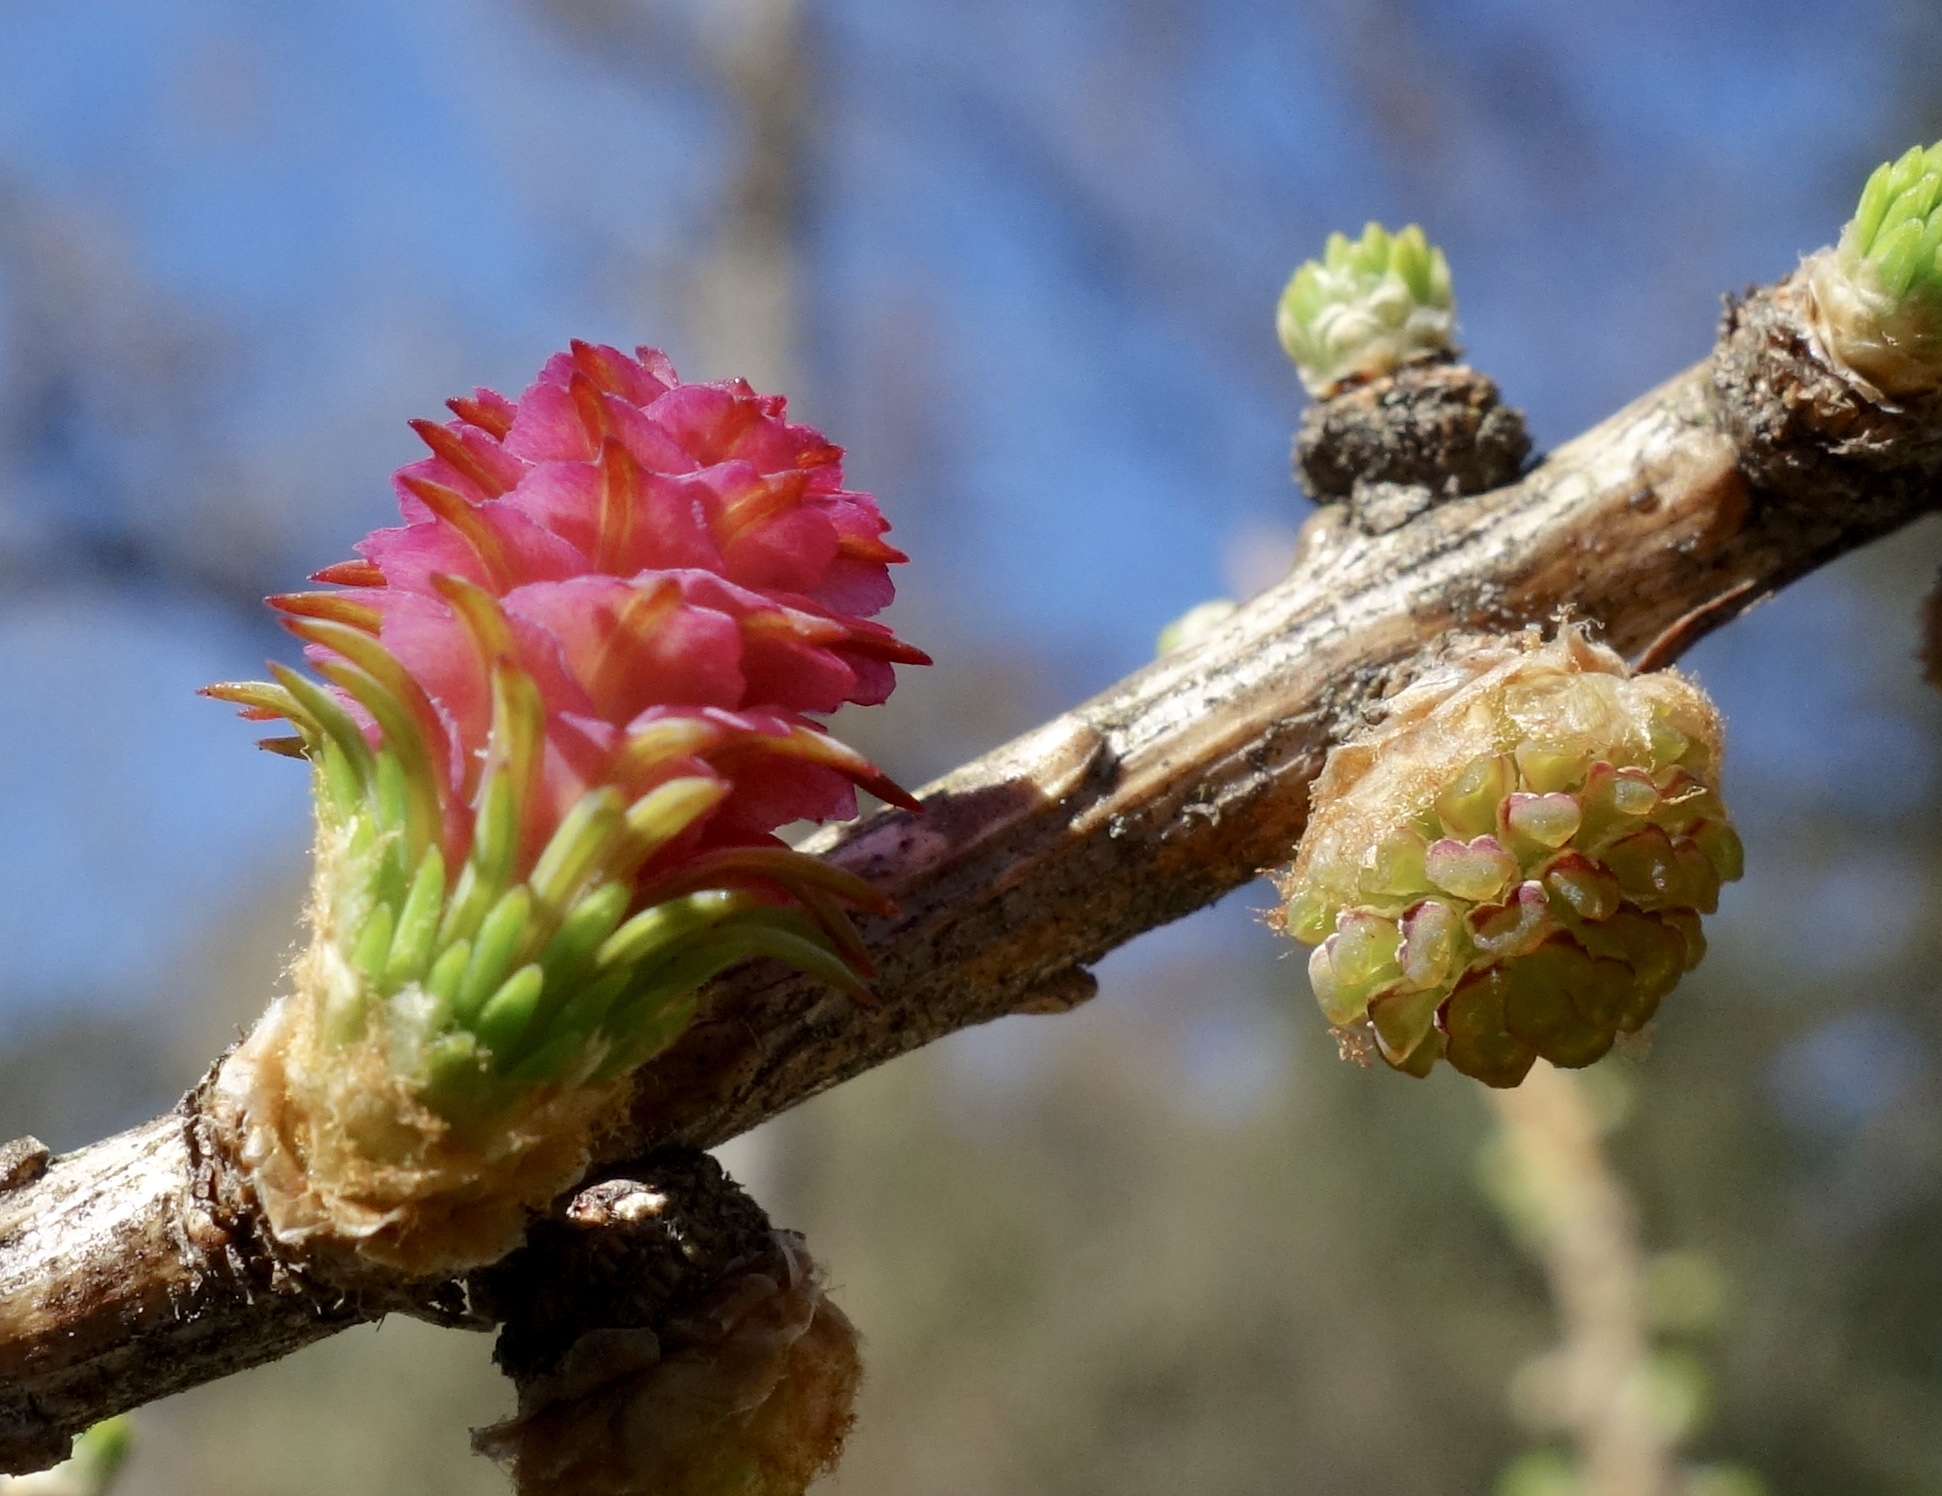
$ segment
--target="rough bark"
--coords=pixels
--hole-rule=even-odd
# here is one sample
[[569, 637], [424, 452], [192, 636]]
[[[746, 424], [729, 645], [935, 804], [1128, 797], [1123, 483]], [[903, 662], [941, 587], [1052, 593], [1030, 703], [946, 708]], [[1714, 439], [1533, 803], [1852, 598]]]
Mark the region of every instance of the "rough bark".
[[282, 1286], [273, 1291], [199, 1192], [200, 1168], [187, 1115], [171, 1114], [57, 1160], [37, 1179], [0, 1194], [0, 1472], [22, 1474], [65, 1459], [72, 1435], [111, 1413], [280, 1356], [364, 1317], [355, 1307]]
[[199, 1112], [200, 1086], [174, 1112], [59, 1159], [29, 1139], [0, 1151], [0, 1474], [23, 1474], [66, 1458], [72, 1436], [110, 1414], [280, 1357], [339, 1330], [395, 1310], [446, 1323], [465, 1322], [464, 1298], [452, 1285], [401, 1284], [375, 1277], [354, 1287], [318, 1281], [294, 1268], [266, 1237], [245, 1180], [212, 1154]]
[[[1661, 664], [1795, 577], [1928, 511], [1937, 498], [1932, 420], [1871, 409], [1868, 445], [1824, 441], [1852, 392], [1799, 377], [1788, 317], [1763, 297], [1729, 314], [1721, 360], [1682, 373], [1556, 453], [1516, 485], [1444, 502], [1391, 533], [1365, 536], [1333, 505], [1311, 520], [1292, 574], [1191, 648], [1158, 661], [1086, 704], [921, 791], [923, 815], [891, 810], [809, 845], [889, 891], [903, 912], [864, 931], [882, 966], [878, 1003], [856, 1008], [801, 978], [746, 972], [716, 999], [707, 1018], [640, 1077], [625, 1151], [668, 1139], [710, 1146], [898, 1053], [1069, 989], [1087, 963], [1139, 933], [1191, 912], [1290, 857], [1307, 818], [1307, 787], [1329, 749], [1423, 651], [1455, 629], [1512, 629], [1572, 610], [1622, 652]], [[1765, 489], [1747, 481], [1729, 423], [1770, 468], [1781, 450], [1793, 466], [1838, 466], [1836, 498], [1812, 481]]]
[[[889, 891], [903, 911], [863, 930], [881, 971], [876, 1002], [865, 1006], [770, 967], [749, 967], [718, 984], [705, 1019], [640, 1075], [629, 1115], [617, 1121], [604, 1156], [628, 1159], [672, 1143], [707, 1147], [938, 1036], [1011, 1012], [1064, 1011], [1090, 991], [1085, 965], [1135, 935], [1197, 909], [1290, 856], [1306, 820], [1307, 788], [1331, 746], [1451, 630], [1516, 628], [1571, 609], [1622, 651], [1661, 663], [1788, 581], [1927, 512], [1938, 500], [1936, 415], [1871, 407], [1815, 363], [1784, 298], [1761, 295], [1729, 314], [1718, 360], [1676, 376], [1504, 488], [1449, 500], [1381, 536], [1360, 533], [1335, 504], [1311, 521], [1292, 574], [1201, 641], [921, 791], [924, 813], [883, 812], [811, 845]], [[332, 1295], [277, 1270], [250, 1230], [246, 1193], [199, 1176], [192, 1117], [165, 1120], [71, 1156], [0, 1199], [0, 1472], [46, 1464], [87, 1421], [271, 1357], [401, 1301], [436, 1314], [425, 1293]]]

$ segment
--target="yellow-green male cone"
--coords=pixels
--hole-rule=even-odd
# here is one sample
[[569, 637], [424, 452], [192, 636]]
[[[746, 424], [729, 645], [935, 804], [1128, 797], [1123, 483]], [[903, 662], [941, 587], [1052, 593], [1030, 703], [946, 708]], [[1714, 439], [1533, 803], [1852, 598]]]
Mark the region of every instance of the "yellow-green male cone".
[[1396, 1068], [1422, 1076], [1440, 1059], [1492, 1086], [1517, 1085], [1538, 1056], [1567, 1068], [1589, 1064], [1651, 1019], [1663, 997], [1705, 952], [1699, 917], [1715, 909], [1721, 883], [1741, 876], [1741, 849], [1718, 792], [1721, 722], [1706, 694], [1672, 670], [1634, 676], [1617, 655], [1566, 623], [1548, 644], [1536, 633], [1458, 642], [1442, 665], [1392, 700], [1384, 722], [1334, 751], [1313, 789], [1313, 813], [1293, 867], [1280, 878], [1286, 931], [1313, 947], [1309, 977], [1326, 1017]]

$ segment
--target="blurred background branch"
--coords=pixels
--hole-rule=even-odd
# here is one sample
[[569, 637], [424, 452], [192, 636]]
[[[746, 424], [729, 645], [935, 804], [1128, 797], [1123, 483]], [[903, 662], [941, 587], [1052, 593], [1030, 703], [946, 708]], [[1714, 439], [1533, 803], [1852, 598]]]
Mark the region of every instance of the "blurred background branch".
[[1519, 1423], [1539, 1438], [1563, 1434], [1571, 1452], [1541, 1447], [1512, 1462], [1497, 1485], [1499, 1496], [1763, 1496], [1767, 1485], [1743, 1466], [1690, 1464], [1683, 1449], [1705, 1426], [1716, 1400], [1713, 1378], [1694, 1346], [1720, 1332], [1729, 1317], [1732, 1289], [1716, 1262], [1703, 1252], [1681, 1249], [1648, 1256], [1643, 1244], [1637, 1203], [1619, 1171], [1606, 1140], [1629, 1120], [1637, 1101], [1636, 1077], [1622, 1070], [1559, 1071], [1541, 1062], [1521, 1088], [1486, 1093], [1499, 1128], [1480, 1153], [1482, 1183], [1513, 1236], [1542, 1265], [1557, 1313], [1560, 1343], [1521, 1365], [1509, 1385], [1511, 1410]]
[[[0, 284], [5, 286], [4, 362], [0, 362], [0, 466], [8, 502], [0, 512], [0, 589], [15, 605], [49, 589], [83, 587], [163, 589], [214, 602], [260, 628], [261, 593], [253, 584], [264, 560], [260, 543], [222, 493], [224, 474], [208, 428], [220, 353], [211, 332], [148, 285], [100, 225], [40, 198], [14, 174], [0, 175]], [[223, 524], [226, 544], [209, 547], [201, 524]]]
[[1676, 1441], [1652, 1395], [1649, 1327], [1635, 1207], [1602, 1146], [1601, 1137], [1615, 1118], [1598, 1115], [1595, 1079], [1540, 1066], [1516, 1090], [1488, 1093], [1502, 1130], [1491, 1178], [1506, 1217], [1542, 1262], [1558, 1312], [1563, 1343], [1549, 1356], [1520, 1374], [1537, 1419], [1571, 1435], [1587, 1496], [1673, 1496], [1676, 1490]]

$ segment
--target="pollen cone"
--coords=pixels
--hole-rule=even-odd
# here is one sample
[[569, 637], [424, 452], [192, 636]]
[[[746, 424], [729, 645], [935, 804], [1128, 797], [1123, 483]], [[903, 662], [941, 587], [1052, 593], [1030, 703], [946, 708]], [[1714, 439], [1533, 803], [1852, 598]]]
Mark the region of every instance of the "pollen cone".
[[1516, 1086], [1539, 1055], [1560, 1067], [1586, 1066], [1652, 1018], [1661, 1000], [1705, 952], [1700, 917], [1716, 909], [1721, 884], [1741, 876], [1741, 847], [1719, 795], [1720, 717], [1703, 691], [1672, 670], [1634, 676], [1619, 657], [1567, 623], [1548, 644], [1535, 633], [1468, 643], [1447, 664], [1395, 698], [1384, 722], [1334, 752], [1313, 789], [1314, 809], [1294, 866], [1281, 877], [1286, 931], [1313, 947], [1309, 978], [1326, 1017], [1398, 1069], [1422, 1076], [1440, 1059], [1492, 1086]]

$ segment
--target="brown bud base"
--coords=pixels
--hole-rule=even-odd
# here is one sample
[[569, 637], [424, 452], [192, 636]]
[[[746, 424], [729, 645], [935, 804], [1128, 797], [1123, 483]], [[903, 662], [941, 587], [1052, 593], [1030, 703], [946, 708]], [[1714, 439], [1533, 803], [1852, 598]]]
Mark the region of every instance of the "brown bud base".
[[425, 1082], [397, 1064], [398, 1038], [380, 1007], [350, 1040], [330, 1031], [332, 1011], [365, 979], [342, 956], [332, 892], [337, 859], [329, 840], [320, 840], [309, 919], [312, 939], [293, 970], [295, 992], [276, 1001], [205, 1087], [201, 1106], [212, 1140], [247, 1183], [280, 1250], [340, 1284], [356, 1283], [369, 1264], [434, 1281], [498, 1259], [520, 1242], [531, 1214], [543, 1209], [585, 1174], [596, 1123], [618, 1104], [627, 1084], [625, 1075], [597, 1084], [547, 1083], [509, 1093], [504, 1104], [473, 1113], [431, 1106]]
[[676, 1151], [644, 1161], [639, 1178], [611, 1178], [581, 1190], [562, 1217], [538, 1227], [532, 1244], [473, 1280], [474, 1294], [506, 1323], [496, 1357], [520, 1388], [517, 1417], [475, 1434], [475, 1447], [507, 1465], [522, 1496], [795, 1496], [834, 1464], [850, 1426], [861, 1373], [856, 1330], [823, 1293], [818, 1274], [797, 1234], [772, 1230], [762, 1212], [703, 1154]]
[[1927, 501], [1942, 473], [1942, 396], [1933, 392], [1887, 399], [1882, 391], [1830, 353], [1816, 327], [1819, 317], [1809, 274], [1801, 274], [1728, 302], [1713, 360], [1714, 405], [1723, 428], [1739, 449], [1742, 469], [1756, 485], [1826, 512], [1840, 512], [1852, 523], [1865, 523], [1867, 515], [1894, 515]]
[[1423, 507], [1442, 499], [1495, 488], [1516, 478], [1532, 446], [1520, 411], [1502, 403], [1496, 382], [1468, 366], [1442, 360], [1407, 365], [1390, 374], [1350, 384], [1331, 398], [1315, 402], [1305, 409], [1295, 445], [1295, 472], [1306, 490], [1319, 502], [1347, 499], [1358, 509], [1357, 493], [1367, 490], [1373, 502], [1383, 498], [1386, 485], [1425, 489]]
[[1699, 917], [1716, 909], [1720, 885], [1741, 875], [1741, 850], [1717, 791], [1720, 719], [1703, 693], [1672, 671], [1633, 677], [1619, 657], [1567, 623], [1549, 644], [1533, 630], [1512, 638], [1458, 641], [1442, 664], [1393, 699], [1383, 723], [1334, 751], [1313, 790], [1314, 809], [1294, 867], [1281, 877], [1284, 929], [1313, 946], [1309, 977], [1324, 1013], [1338, 1030], [1359, 1031], [1392, 1068], [1425, 1076], [1439, 1058], [1491, 1086], [1516, 1086], [1539, 1056], [1563, 1067], [1589, 1065], [1652, 1018], [1662, 998], [1705, 952]]
[[412, 1279], [440, 1279], [498, 1259], [520, 1242], [529, 1219], [582, 1176], [587, 1166], [594, 1126], [624, 1095], [625, 1077], [594, 1088], [539, 1087], [508, 1113], [462, 1127], [424, 1105], [415, 1088], [392, 1072], [379, 1031], [352, 1045], [319, 1042], [309, 1008], [288, 997], [276, 1003], [223, 1065], [203, 1098], [205, 1114], [222, 1137], [224, 1150], [246, 1177], [279, 1246], [337, 1281], [354, 1282], [366, 1263], [393, 1269]]

